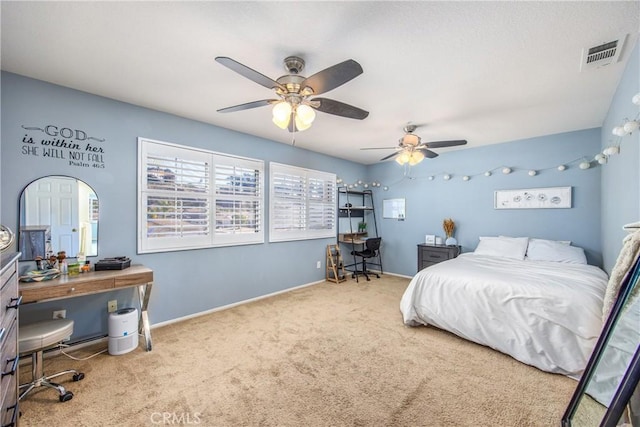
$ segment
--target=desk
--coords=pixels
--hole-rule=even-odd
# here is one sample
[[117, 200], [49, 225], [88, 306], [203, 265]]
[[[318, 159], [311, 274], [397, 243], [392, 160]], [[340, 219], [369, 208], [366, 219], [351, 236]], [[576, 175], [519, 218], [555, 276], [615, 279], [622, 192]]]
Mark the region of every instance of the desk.
[[338, 235], [338, 239], [339, 243], [347, 243], [359, 245], [364, 244], [368, 235], [367, 232], [355, 232], [351, 233], [342, 233]]
[[153, 280], [153, 271], [141, 265], [134, 265], [123, 270], [94, 271], [75, 275], [64, 275], [50, 281], [19, 283], [19, 292], [22, 297], [22, 304], [50, 301], [100, 293], [130, 287], [137, 287], [141, 305], [139, 331], [144, 334], [147, 352], [152, 349], [152, 345], [147, 308]]

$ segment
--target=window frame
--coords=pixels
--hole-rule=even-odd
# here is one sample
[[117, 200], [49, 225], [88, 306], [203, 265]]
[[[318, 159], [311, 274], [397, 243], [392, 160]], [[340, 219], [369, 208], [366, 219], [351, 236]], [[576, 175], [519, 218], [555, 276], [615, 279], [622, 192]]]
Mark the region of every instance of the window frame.
[[[269, 242], [277, 242], [331, 238], [335, 238], [337, 227], [337, 192], [336, 175], [332, 173], [293, 166], [274, 162], [269, 162]], [[291, 229], [282, 229], [276, 228], [279, 223], [275, 218], [281, 213], [278, 203], [285, 205], [293, 203], [297, 197], [281, 197], [277, 195], [276, 186], [280, 178], [276, 177], [277, 174], [288, 175], [295, 177], [300, 177], [304, 196], [296, 199], [303, 203], [304, 217], [301, 222], [289, 224]], [[312, 212], [309, 205], [316, 205], [314, 212], [322, 211], [320, 215], [327, 215], [328, 221], [327, 228], [309, 228], [313, 223], [317, 223], [312, 217]], [[311, 196], [310, 180], [320, 181], [325, 189], [321, 192], [330, 199], [322, 201]]]
[[[138, 137], [138, 157], [137, 250], [138, 254], [199, 249], [217, 247], [264, 243], [264, 161], [221, 153], [142, 137]], [[202, 199], [206, 207], [206, 231], [201, 234], [186, 236], [152, 237], [148, 235], [148, 197], [172, 198], [182, 201], [195, 198]], [[152, 156], [173, 156], [182, 163], [199, 162], [205, 165], [206, 172], [202, 175], [204, 191], [188, 191], [183, 188], [166, 189], [149, 187], [148, 168]], [[247, 205], [246, 201], [257, 205], [253, 213], [253, 232], [245, 230], [237, 232], [220, 232], [217, 226], [216, 204], [220, 199]], [[249, 170], [257, 175], [254, 189], [246, 194], [217, 194], [216, 171], [222, 168], [236, 170]]]

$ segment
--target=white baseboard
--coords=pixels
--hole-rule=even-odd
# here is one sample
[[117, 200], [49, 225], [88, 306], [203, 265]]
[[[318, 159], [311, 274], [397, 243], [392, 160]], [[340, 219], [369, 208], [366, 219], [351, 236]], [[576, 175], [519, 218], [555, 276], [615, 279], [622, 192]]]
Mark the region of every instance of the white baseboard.
[[373, 273], [375, 273], [387, 275], [411, 279], [414, 277], [395, 273], [389, 272], [385, 272], [383, 273], [379, 271], [381, 270], [369, 269], [366, 271]]
[[319, 281], [309, 283], [275, 292], [244, 300], [226, 305], [181, 317], [162, 322], [156, 323], [151, 325], [151, 329], [168, 325], [180, 322], [212, 313], [232, 308], [237, 306], [242, 305], [288, 292], [299, 289], [327, 282], [324, 279]]
[[383, 274], [388, 275], [399, 277], [410, 279], [411, 279], [415, 276], [411, 276], [394, 273], [386, 272]]

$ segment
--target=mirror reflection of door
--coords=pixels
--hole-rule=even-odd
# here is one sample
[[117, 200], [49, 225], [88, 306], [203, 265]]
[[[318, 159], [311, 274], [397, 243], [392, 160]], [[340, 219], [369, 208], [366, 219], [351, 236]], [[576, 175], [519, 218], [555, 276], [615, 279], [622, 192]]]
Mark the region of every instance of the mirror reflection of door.
[[[97, 194], [85, 183], [75, 178], [63, 176], [49, 176], [34, 181], [23, 190], [20, 203], [21, 212], [20, 237], [22, 239], [21, 248], [25, 245], [28, 239], [35, 239], [34, 235], [29, 235], [28, 230], [38, 230], [47, 229], [47, 238], [51, 240], [44, 245], [52, 254], [64, 250], [69, 257], [76, 257], [81, 253], [87, 256], [96, 256], [98, 239], [98, 220], [99, 208]], [[38, 251], [22, 250], [23, 254], [32, 254], [22, 258], [22, 260], [33, 259], [36, 255], [47, 256]]]
[[50, 225], [51, 245], [55, 252], [66, 251], [68, 256], [75, 256], [79, 251], [80, 241], [78, 237], [79, 223], [79, 211], [78, 186], [75, 179], [63, 177], [51, 177], [44, 180], [38, 180], [25, 189], [25, 225]]

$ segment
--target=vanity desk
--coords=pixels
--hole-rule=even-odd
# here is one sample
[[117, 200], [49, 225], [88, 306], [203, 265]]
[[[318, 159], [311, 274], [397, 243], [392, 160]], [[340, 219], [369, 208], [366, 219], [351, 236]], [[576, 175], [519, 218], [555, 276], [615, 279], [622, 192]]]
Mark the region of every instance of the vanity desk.
[[141, 265], [132, 265], [131, 267], [121, 270], [92, 271], [75, 275], [64, 275], [48, 281], [19, 283], [19, 291], [23, 304], [35, 303], [63, 299], [112, 291], [124, 288], [137, 287], [141, 308], [140, 313], [139, 332], [144, 335], [147, 351], [152, 350], [152, 343], [147, 308], [153, 280], [153, 271]]

